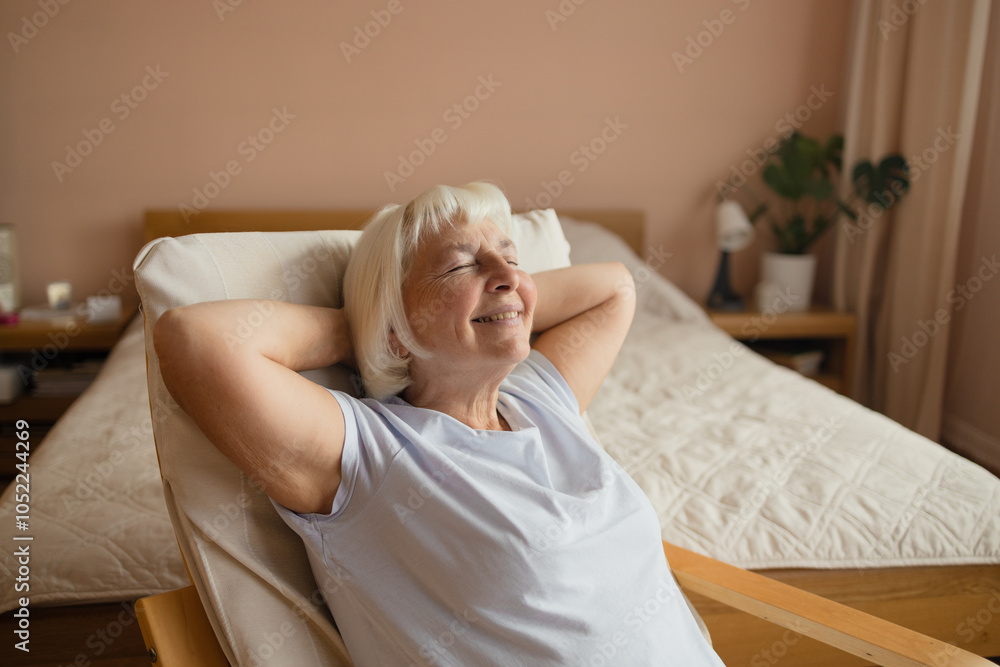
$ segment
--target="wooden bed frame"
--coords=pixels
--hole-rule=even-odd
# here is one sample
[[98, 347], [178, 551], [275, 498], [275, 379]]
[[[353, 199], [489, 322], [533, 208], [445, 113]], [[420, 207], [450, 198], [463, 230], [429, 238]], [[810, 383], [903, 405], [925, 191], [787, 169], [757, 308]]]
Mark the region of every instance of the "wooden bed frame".
[[[829, 570], [801, 569], [765, 570], [761, 574], [890, 621], [982, 656], [1000, 656], [1000, 565]], [[780, 660], [788, 665], [861, 665], [872, 664], [691, 592], [690, 597], [709, 628], [717, 651], [727, 665], [774, 665]], [[280, 231], [359, 228], [371, 217], [372, 210], [259, 210], [203, 211], [188, 222], [176, 209], [146, 211], [145, 241], [164, 236], [179, 236], [192, 233], [236, 231]], [[75, 626], [83, 642], [118, 618], [125, 607], [117, 603], [34, 610], [37, 636], [45, 644], [47, 615], [60, 627], [60, 636]], [[45, 662], [16, 664], [71, 664], [78, 654], [87, 655], [90, 665], [116, 667], [149, 664], [146, 657], [135, 659], [139, 624], [128, 624], [119, 640], [102, 656], [95, 655], [94, 645], [67, 644], [61, 657]], [[645, 212], [634, 210], [566, 210], [558, 212], [575, 219], [594, 221], [621, 236], [640, 257], [647, 256], [644, 241]], [[13, 621], [9, 613], [0, 618], [0, 630], [9, 636]], [[0, 663], [13, 664], [4, 660], [7, 646], [0, 647]]]

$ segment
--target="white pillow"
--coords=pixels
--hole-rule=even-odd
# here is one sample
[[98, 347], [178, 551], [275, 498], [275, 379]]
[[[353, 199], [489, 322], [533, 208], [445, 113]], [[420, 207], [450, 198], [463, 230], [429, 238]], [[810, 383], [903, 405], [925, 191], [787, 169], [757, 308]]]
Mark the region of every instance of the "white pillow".
[[656, 249], [650, 248], [649, 256], [645, 260], [641, 258], [616, 234], [592, 222], [581, 221], [560, 215], [563, 231], [572, 247], [572, 264], [596, 262], [621, 261], [632, 274], [636, 285], [637, 307], [661, 317], [666, 316], [678, 322], [709, 322], [708, 316], [702, 307], [659, 273], [659, 268], [670, 260], [671, 254], [664, 251], [662, 247]]
[[[212, 446], [186, 413], [180, 410], [163, 385], [151, 335], [157, 319], [170, 307], [221, 299], [256, 298], [340, 308], [341, 285], [348, 258], [360, 231], [308, 231], [199, 234], [151, 241], [138, 253], [133, 266], [144, 318], [147, 373], [154, 436], [167, 506], [188, 569], [230, 663], [243, 665], [284, 664], [304, 667], [352, 664], [315, 583], [302, 541], [280, 518], [269, 501], [234, 464]], [[515, 216], [511, 237], [518, 249], [520, 268], [530, 273], [569, 265], [569, 248], [553, 210]], [[354, 393], [349, 371], [340, 366], [302, 373], [318, 384]], [[236, 337], [256, 319], [250, 317], [231, 333]]]
[[519, 267], [529, 274], [545, 270], [570, 266], [571, 249], [555, 211], [551, 209], [544, 209], [513, 215], [513, 227], [510, 231], [509, 237], [517, 250]]

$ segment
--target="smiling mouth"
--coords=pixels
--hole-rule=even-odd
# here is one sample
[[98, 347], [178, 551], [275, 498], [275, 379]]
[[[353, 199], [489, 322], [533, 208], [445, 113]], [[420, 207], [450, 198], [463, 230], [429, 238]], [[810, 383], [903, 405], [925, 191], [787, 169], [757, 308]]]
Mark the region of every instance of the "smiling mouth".
[[508, 312], [499, 313], [494, 315], [483, 317], [473, 320], [474, 322], [485, 323], [493, 322], [505, 319], [517, 319], [520, 315], [520, 311], [506, 311]]

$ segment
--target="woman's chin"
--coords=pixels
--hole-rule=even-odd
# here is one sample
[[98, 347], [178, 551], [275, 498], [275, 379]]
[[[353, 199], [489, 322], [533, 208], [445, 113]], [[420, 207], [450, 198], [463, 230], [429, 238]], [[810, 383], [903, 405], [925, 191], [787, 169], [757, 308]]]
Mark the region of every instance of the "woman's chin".
[[515, 365], [525, 360], [528, 356], [531, 350], [530, 343], [527, 339], [519, 339], [509, 341], [498, 349], [495, 356], [496, 360]]

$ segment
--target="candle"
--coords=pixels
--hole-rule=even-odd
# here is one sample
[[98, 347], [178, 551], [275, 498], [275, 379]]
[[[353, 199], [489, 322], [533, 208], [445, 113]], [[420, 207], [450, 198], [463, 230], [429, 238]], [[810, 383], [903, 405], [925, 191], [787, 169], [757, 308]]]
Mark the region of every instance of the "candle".
[[47, 288], [47, 295], [50, 308], [62, 310], [69, 309], [71, 304], [72, 292], [72, 287], [70, 281], [58, 281], [48, 283]]

